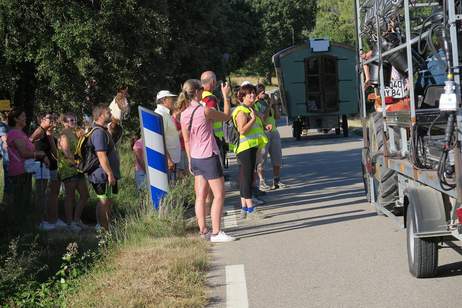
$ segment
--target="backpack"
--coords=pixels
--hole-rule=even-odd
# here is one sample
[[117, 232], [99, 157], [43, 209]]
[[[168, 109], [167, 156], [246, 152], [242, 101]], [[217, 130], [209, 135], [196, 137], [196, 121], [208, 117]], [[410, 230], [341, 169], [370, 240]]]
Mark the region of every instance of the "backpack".
[[226, 143], [235, 145], [236, 149], [239, 145], [239, 143], [240, 135], [232, 118], [230, 120], [226, 121], [223, 122], [223, 126], [224, 140]]
[[93, 127], [90, 131], [79, 137], [74, 154], [75, 164], [79, 172], [87, 174], [90, 174], [96, 170], [100, 165], [99, 160], [97, 156], [93, 146], [91, 142], [91, 136], [93, 132], [99, 128]]

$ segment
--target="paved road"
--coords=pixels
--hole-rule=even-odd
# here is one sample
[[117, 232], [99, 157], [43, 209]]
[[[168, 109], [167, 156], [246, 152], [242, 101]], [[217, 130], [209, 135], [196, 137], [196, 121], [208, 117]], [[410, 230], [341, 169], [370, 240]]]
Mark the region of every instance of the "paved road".
[[[405, 231], [389, 218], [378, 216], [364, 198], [359, 164], [361, 142], [360, 138], [339, 138], [332, 136], [325, 138], [314, 138], [310, 136], [297, 143], [284, 138], [284, 181], [291, 186], [286, 189], [269, 193], [266, 197], [268, 204], [260, 208], [270, 217], [256, 224], [249, 224], [237, 220], [237, 226], [233, 227], [233, 215], [226, 217], [228, 230], [240, 239], [234, 243], [216, 244], [212, 247], [212, 265], [208, 279], [211, 307], [244, 307], [248, 299], [248, 307], [460, 307], [462, 296], [462, 255], [453, 249], [445, 248], [440, 250], [439, 278], [415, 280], [408, 272]], [[238, 202], [236, 193], [231, 193], [226, 201], [226, 208], [229, 212]], [[288, 137], [288, 128], [282, 128], [282, 135]], [[236, 270], [232, 274], [226, 270]]]

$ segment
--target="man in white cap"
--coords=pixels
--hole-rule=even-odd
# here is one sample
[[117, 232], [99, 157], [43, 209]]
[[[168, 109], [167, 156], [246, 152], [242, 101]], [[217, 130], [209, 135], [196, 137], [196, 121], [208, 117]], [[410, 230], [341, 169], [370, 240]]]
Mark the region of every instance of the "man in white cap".
[[179, 134], [175, 124], [172, 119], [171, 112], [174, 108], [174, 99], [178, 96], [167, 90], [162, 90], [157, 93], [156, 100], [157, 106], [155, 110], [156, 113], [162, 116], [163, 120], [164, 131], [164, 135], [166, 146], [166, 153], [168, 168], [169, 180], [175, 180], [176, 168], [176, 164], [180, 163], [181, 157], [181, 148]]

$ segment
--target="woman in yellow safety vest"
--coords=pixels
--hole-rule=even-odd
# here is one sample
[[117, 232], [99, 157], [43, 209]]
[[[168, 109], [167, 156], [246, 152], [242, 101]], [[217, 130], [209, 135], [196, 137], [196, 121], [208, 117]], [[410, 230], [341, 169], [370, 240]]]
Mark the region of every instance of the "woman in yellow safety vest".
[[263, 130], [263, 126], [260, 119], [255, 113], [253, 106], [256, 96], [256, 87], [250, 84], [245, 84], [240, 89], [238, 95], [239, 101], [242, 102], [240, 106], [236, 107], [232, 114], [233, 121], [240, 135], [238, 147], [235, 149], [240, 165], [240, 183], [241, 209], [241, 218], [255, 218], [260, 217], [255, 210], [252, 198], [252, 185], [256, 161], [257, 150], [262, 148], [267, 144], [268, 140]]

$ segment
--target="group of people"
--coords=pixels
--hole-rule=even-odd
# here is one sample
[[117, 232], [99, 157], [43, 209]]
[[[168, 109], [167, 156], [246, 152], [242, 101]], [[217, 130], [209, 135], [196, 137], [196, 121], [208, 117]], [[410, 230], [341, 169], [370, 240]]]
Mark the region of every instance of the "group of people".
[[[225, 242], [235, 240], [221, 229], [221, 220], [224, 204], [224, 164], [227, 151], [235, 152], [240, 166], [239, 180], [241, 201], [241, 218], [246, 219], [262, 218], [256, 207], [264, 202], [257, 197], [270, 189], [277, 189], [284, 186], [280, 180], [280, 172], [282, 156], [280, 136], [276, 128], [276, 121], [279, 115], [276, 106], [265, 92], [265, 87], [261, 84], [255, 86], [245, 81], [235, 92], [234, 98], [229, 83], [220, 84], [220, 95], [213, 94], [217, 86], [216, 75], [211, 71], [205, 71], [200, 80], [190, 79], [185, 82], [179, 95], [174, 94], [167, 90], [159, 91], [156, 96], [156, 112], [162, 117], [164, 130], [168, 176], [171, 183], [188, 173], [194, 174], [195, 190], [195, 209], [200, 235], [213, 242]], [[121, 122], [128, 113], [127, 87], [122, 86], [110, 105], [100, 104], [93, 108], [92, 121], [88, 121], [86, 127], [77, 127], [77, 116], [70, 112], [57, 116], [52, 113], [44, 113], [37, 118], [37, 128], [28, 136], [25, 131], [26, 123], [26, 112], [15, 108], [8, 113], [7, 122], [0, 125], [0, 147], [4, 165], [5, 183], [4, 187], [5, 199], [15, 219], [27, 219], [25, 214], [31, 212], [32, 177], [35, 178], [35, 200], [37, 217], [31, 217], [42, 230], [52, 230], [58, 228], [68, 228], [76, 233], [87, 226], [81, 222], [82, 211], [88, 202], [89, 192], [87, 183], [91, 184], [98, 198], [97, 214], [98, 228], [108, 229], [113, 195], [118, 191], [117, 181], [121, 178], [119, 157], [116, 146], [121, 137]], [[79, 140], [86, 135], [95, 155], [95, 167], [87, 173], [82, 173], [77, 164], [75, 155]], [[138, 189], [146, 189], [146, 171], [143, 142], [139, 135], [133, 141], [132, 145], [135, 161], [135, 178]], [[224, 123], [231, 123], [239, 136], [237, 142], [226, 145], [223, 127]], [[269, 154], [273, 167], [273, 181], [271, 185], [266, 184], [263, 168]], [[58, 197], [62, 183], [65, 191], [64, 206], [65, 210], [64, 221], [58, 218]], [[210, 231], [206, 223], [206, 217], [210, 214], [212, 224]], [[219, 100], [221, 95], [224, 102], [221, 110]]]
[[[30, 135], [26, 134], [26, 112], [19, 108], [13, 108], [3, 120], [0, 126], [1, 148], [4, 172], [4, 201], [7, 205], [8, 226], [36, 226], [45, 231], [64, 228], [77, 232], [88, 227], [81, 220], [81, 214], [89, 199], [88, 181], [98, 197], [96, 228], [103, 228], [107, 230], [109, 226], [112, 194], [118, 193], [117, 180], [121, 178], [119, 158], [115, 144], [115, 134], [120, 131], [120, 118], [111, 116], [111, 109], [124, 110], [124, 105], [118, 102], [117, 108], [103, 103], [93, 107], [91, 120], [86, 127], [77, 127], [77, 116], [70, 111], [59, 116], [47, 112], [37, 116], [37, 127]], [[79, 140], [86, 134], [94, 152], [93, 168], [86, 173], [80, 171], [75, 155]], [[58, 218], [58, 201], [61, 185], [64, 186], [64, 221]], [[126, 86], [119, 90], [115, 100], [119, 97], [126, 100]], [[32, 193], [32, 181], [33, 177], [35, 185], [34, 193]]]
[[[270, 189], [277, 189], [285, 185], [279, 180], [282, 156], [280, 137], [276, 127], [276, 121], [279, 115], [276, 107], [265, 92], [263, 84], [255, 86], [245, 81], [236, 91], [234, 98], [229, 84], [223, 82], [220, 86], [224, 109], [220, 108], [219, 98], [213, 93], [217, 86], [216, 75], [211, 71], [206, 71], [201, 75], [201, 79], [191, 79], [184, 82], [181, 93], [177, 95], [165, 90], [158, 92], [155, 112], [162, 116], [164, 129], [169, 179], [173, 180], [180, 174], [190, 173], [194, 175], [195, 195], [195, 212], [201, 236], [213, 242], [226, 242], [235, 240], [221, 229], [221, 220], [224, 204], [224, 163], [227, 151], [232, 151], [236, 154], [240, 167], [239, 179], [241, 202], [241, 219], [263, 218], [255, 207], [263, 202], [257, 196]], [[136, 159], [137, 181], [138, 185], [145, 185], [145, 170], [142, 147], [142, 139], [137, 139], [133, 146]], [[231, 121], [239, 135], [238, 142], [226, 145], [223, 124]], [[271, 186], [266, 184], [263, 168], [269, 154], [273, 167], [273, 182]], [[206, 216], [211, 214], [211, 231], [206, 224]]]

